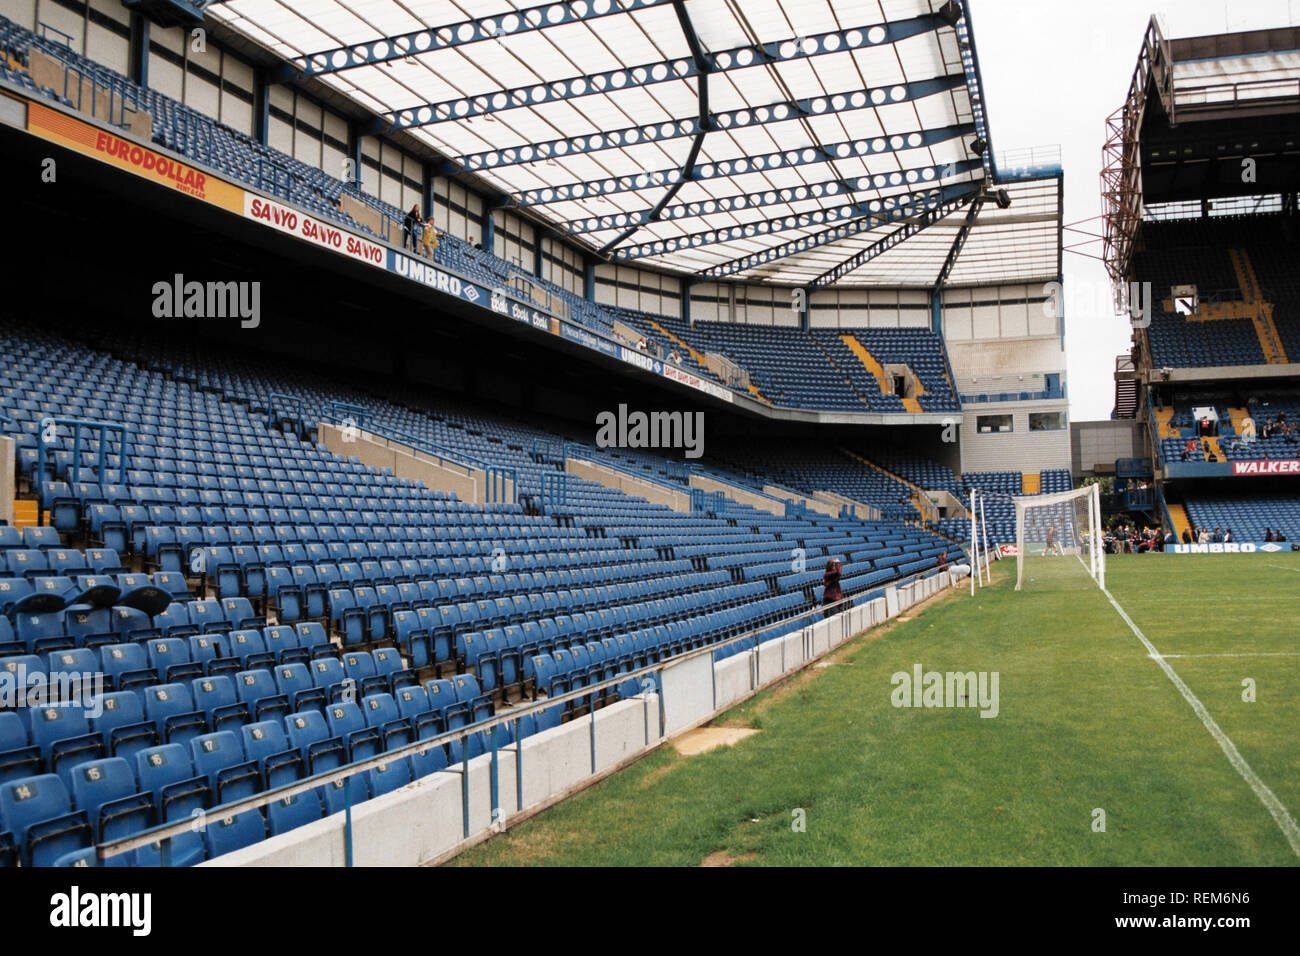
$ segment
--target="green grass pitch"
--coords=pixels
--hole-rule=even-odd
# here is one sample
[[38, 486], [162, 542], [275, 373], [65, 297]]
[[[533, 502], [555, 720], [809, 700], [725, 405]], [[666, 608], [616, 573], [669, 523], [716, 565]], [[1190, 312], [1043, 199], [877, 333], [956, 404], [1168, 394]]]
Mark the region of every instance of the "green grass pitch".
[[[715, 723], [760, 730], [734, 745], [687, 758], [668, 744], [627, 769], [457, 858], [458, 865], [1012, 865], [1295, 865], [1300, 861], [1279, 826], [1176, 688], [1071, 556], [1029, 560], [1024, 591], [1014, 593], [1015, 561], [995, 565], [992, 585], [971, 596], [961, 589], [847, 644], [828, 660], [722, 715]], [[1106, 569], [1109, 589], [1294, 819], [1300, 806], [1300, 554], [1235, 556], [1112, 556]], [[983, 719], [977, 709], [894, 707], [892, 675], [918, 665], [926, 671], [998, 672], [998, 715]]]

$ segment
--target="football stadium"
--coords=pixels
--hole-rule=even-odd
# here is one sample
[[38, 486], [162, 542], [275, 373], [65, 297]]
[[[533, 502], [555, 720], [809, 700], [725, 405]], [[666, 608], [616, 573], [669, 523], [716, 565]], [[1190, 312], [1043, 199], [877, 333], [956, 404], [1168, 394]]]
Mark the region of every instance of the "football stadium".
[[113, 871], [230, 867], [755, 866], [1278, 867], [1300, 863], [1300, 352], [1300, 32], [1286, 11], [1212, 32], [1148, 11], [1106, 35], [1123, 69], [1041, 81], [1112, 89], [1105, 114], [1072, 121], [1096, 167], [1074, 169], [1069, 149], [1010, 139], [979, 53], [1008, 42], [995, 0], [443, 0], [1, 0], [0, 156], [8, 236], [0, 350], [0, 867]]

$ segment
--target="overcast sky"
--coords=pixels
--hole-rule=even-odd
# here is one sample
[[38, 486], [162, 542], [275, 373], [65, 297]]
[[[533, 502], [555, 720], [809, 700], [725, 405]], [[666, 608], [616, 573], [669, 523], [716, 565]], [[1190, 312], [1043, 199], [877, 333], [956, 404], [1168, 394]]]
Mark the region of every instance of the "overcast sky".
[[[1044, 0], [969, 0], [985, 90], [992, 144], [997, 152], [1047, 145], [1060, 145], [1065, 176], [1065, 223], [1075, 223], [1100, 215], [1100, 169], [1106, 117], [1123, 104], [1149, 17], [1158, 14], [1167, 37], [1185, 37], [1300, 24], [1300, 0]], [[1066, 289], [1066, 340], [1071, 417], [1076, 421], [1108, 419], [1113, 406], [1114, 357], [1128, 351], [1130, 331], [1126, 321], [1110, 312], [1108, 279], [1102, 262], [1066, 252], [1064, 262]], [[1066, 246], [1086, 238], [1065, 233]], [[1100, 242], [1084, 250], [1099, 256]], [[1099, 234], [1102, 224], [1098, 220], [1087, 227]]]

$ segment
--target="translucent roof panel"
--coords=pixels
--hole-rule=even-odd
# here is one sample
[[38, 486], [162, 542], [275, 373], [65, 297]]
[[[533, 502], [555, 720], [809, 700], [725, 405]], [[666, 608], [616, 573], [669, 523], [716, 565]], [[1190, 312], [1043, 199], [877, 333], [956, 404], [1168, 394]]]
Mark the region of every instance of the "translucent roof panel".
[[[303, 75], [312, 76], [419, 139], [485, 186], [610, 261], [743, 281], [808, 283], [942, 201], [983, 192], [991, 165], [970, 147], [983, 130], [967, 20], [954, 24], [943, 0], [638, 0], [568, 0], [540, 5], [514, 0], [436, 0], [415, 5], [389, 0], [226, 0], [206, 14], [272, 50]], [[848, 274], [838, 284], [875, 284], [894, 265], [889, 284], [906, 284], [940, 272], [958, 226], [944, 224]], [[1000, 233], [1013, 251], [1041, 243], [1008, 223]], [[1016, 264], [997, 263], [998, 276]]]

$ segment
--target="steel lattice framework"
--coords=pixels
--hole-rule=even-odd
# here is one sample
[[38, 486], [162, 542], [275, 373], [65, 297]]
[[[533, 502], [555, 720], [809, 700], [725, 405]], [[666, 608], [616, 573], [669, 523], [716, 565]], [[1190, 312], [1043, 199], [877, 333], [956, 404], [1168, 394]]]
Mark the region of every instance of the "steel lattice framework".
[[965, 0], [727, 0], [563, 0], [539, 5], [506, 0], [460, 0], [436, 23], [422, 18], [422, 8], [392, 0], [231, 0], [211, 6], [208, 15], [281, 56], [283, 82], [308, 78], [356, 101], [376, 117], [369, 134], [403, 131], [445, 158], [434, 174], [474, 177], [477, 191], [542, 222], [607, 262], [634, 262], [704, 278], [772, 279], [804, 285], [832, 281], [875, 285], [878, 256], [970, 202], [965, 228], [939, 251], [918, 246], [931, 280], [951, 275], [969, 236], [980, 234], [988, 207], [971, 202], [999, 177], [987, 126], [978, 58]]

